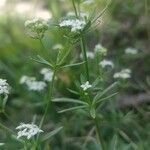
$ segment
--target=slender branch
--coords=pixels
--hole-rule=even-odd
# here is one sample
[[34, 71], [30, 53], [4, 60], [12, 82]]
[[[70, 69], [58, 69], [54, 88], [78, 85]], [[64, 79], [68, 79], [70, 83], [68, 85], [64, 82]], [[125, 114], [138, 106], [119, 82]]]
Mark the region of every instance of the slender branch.
[[82, 34], [81, 39], [81, 45], [82, 53], [84, 58], [85, 64], [86, 75], [88, 82], [89, 80], [89, 75], [88, 62], [86, 51], [84, 38]]
[[54, 71], [51, 84], [50, 87], [49, 95], [47, 101], [47, 105], [43, 116], [40, 123], [39, 127], [41, 128], [47, 115], [49, 107], [52, 97], [53, 92], [54, 82], [56, 74], [56, 69], [54, 69]]
[[96, 119], [95, 117], [94, 122], [96, 128], [96, 132], [98, 139], [100, 145], [102, 150], [105, 150], [104, 142], [101, 135], [99, 124], [97, 120], [97, 117]]
[[[45, 120], [48, 113], [49, 108], [52, 97], [53, 92], [54, 82], [56, 74], [56, 68], [54, 68], [54, 71], [52, 79], [50, 86], [50, 88], [47, 100], [46, 105], [47, 103], [44, 114], [40, 122], [39, 128], [42, 128], [43, 125]], [[37, 146], [38, 146], [39, 134], [37, 136], [36, 142], [34, 148], [36, 150]]]
[[74, 9], [76, 17], [78, 18], [78, 14], [77, 11], [74, 0], [72, 0], [72, 2]]

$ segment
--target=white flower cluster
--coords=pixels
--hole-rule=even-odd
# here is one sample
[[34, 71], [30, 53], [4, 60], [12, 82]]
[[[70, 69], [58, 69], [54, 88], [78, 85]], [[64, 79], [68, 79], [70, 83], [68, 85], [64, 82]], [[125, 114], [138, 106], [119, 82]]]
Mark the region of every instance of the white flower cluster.
[[39, 127], [37, 125], [33, 124], [29, 124], [21, 123], [20, 125], [15, 128], [18, 130], [19, 130], [17, 136], [17, 138], [24, 137], [26, 137], [28, 139], [29, 139], [39, 133], [43, 132], [43, 130], [39, 129]]
[[8, 95], [9, 93], [10, 88], [8, 82], [7, 84], [7, 80], [4, 79], [0, 79], [0, 95], [3, 94]]
[[52, 81], [53, 72], [49, 69], [45, 68], [41, 69], [40, 73], [44, 76], [44, 80], [49, 82]]
[[99, 64], [102, 68], [109, 67], [114, 68], [114, 65], [112, 61], [104, 59], [105, 60], [102, 60]]
[[49, 28], [48, 23], [47, 21], [40, 18], [34, 18], [36, 19], [28, 20], [25, 22], [25, 26], [29, 31], [30, 33], [31, 31], [31, 37], [38, 38], [42, 38], [43, 37], [46, 30], [48, 30], [48, 26]]
[[90, 85], [89, 81], [86, 81], [85, 83], [81, 85], [81, 88], [85, 91], [93, 86], [91, 85]]
[[115, 78], [126, 79], [131, 77], [131, 70], [129, 69], [124, 69], [119, 72], [115, 73], [113, 77]]
[[129, 54], [136, 55], [138, 52], [138, 50], [134, 48], [129, 48], [125, 49], [125, 54]]
[[36, 81], [36, 78], [35, 77], [23, 76], [22, 76], [20, 80], [20, 84], [25, 84], [27, 86], [29, 90], [34, 91], [40, 91], [44, 90], [45, 86], [46, 88], [46, 83], [42, 81]]
[[54, 50], [58, 50], [63, 49], [63, 46], [61, 44], [57, 44], [53, 46], [52, 49]]
[[74, 19], [68, 19], [64, 20], [61, 22], [59, 24], [60, 27], [69, 27], [71, 30], [71, 32], [77, 32], [81, 30], [83, 30], [84, 26], [85, 28], [86, 22], [84, 20]]
[[[93, 52], [89, 52], [89, 50], [86, 54], [88, 58], [93, 59], [94, 59], [94, 55], [95, 56]], [[80, 56], [81, 60], [83, 58], [83, 54], [81, 52]]]
[[100, 53], [102, 55], [106, 55], [107, 53], [107, 49], [100, 44], [96, 44], [98, 45], [95, 45], [94, 51], [97, 53]]

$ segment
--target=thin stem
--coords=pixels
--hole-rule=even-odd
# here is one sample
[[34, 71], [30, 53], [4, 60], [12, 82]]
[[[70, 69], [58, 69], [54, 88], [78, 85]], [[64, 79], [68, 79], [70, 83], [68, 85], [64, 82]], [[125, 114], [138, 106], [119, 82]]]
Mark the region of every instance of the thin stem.
[[78, 14], [77, 11], [74, 0], [72, 0], [72, 2], [74, 9], [76, 17], [78, 18]]
[[47, 105], [43, 116], [41, 120], [39, 128], [40, 127], [41, 128], [43, 124], [45, 119], [48, 112], [49, 107], [52, 97], [53, 90], [55, 77], [56, 75], [56, 69], [54, 69], [54, 71], [51, 84], [50, 87], [49, 96], [47, 101]]
[[42, 41], [42, 39], [39, 39], [41, 46], [42, 50], [40, 51], [43, 53], [40, 53], [44, 56], [46, 53], [46, 49]]
[[[44, 114], [40, 122], [39, 128], [42, 128], [43, 125], [47, 115], [49, 108], [52, 97], [53, 92], [54, 82], [56, 74], [56, 68], [54, 68], [54, 71], [52, 79], [50, 86], [50, 88], [47, 100], [46, 105], [47, 103], [46, 108]], [[34, 149], [35, 147], [35, 150], [36, 150], [38, 143], [39, 138], [39, 134], [38, 133], [35, 145]]]
[[84, 38], [85, 37], [81, 36], [81, 45], [82, 53], [84, 58], [85, 64], [86, 75], [88, 82], [89, 80], [89, 75], [88, 62], [86, 51]]
[[98, 139], [98, 141], [100, 145], [102, 150], [105, 150], [105, 148], [103, 140], [101, 135], [100, 128], [96, 117], [94, 120], [94, 123], [96, 128], [96, 132]]

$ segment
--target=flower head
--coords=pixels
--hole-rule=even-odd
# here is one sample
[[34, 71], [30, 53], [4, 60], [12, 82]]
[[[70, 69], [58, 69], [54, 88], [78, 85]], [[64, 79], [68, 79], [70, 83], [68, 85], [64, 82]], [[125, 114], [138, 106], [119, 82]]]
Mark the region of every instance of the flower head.
[[112, 67], [113, 69], [114, 65], [113, 62], [109, 60], [103, 59], [105, 60], [103, 60], [98, 64], [103, 68], [104, 68], [108, 66], [108, 67]]
[[[88, 58], [93, 59], [94, 59], [94, 53], [92, 52], [87, 51], [89, 52], [86, 53]], [[83, 58], [82, 52], [80, 55], [80, 58]]]
[[73, 32], [77, 32], [83, 30], [86, 24], [86, 22], [82, 19], [78, 19], [74, 18], [76, 19], [66, 19], [60, 22], [59, 25], [61, 27], [66, 27], [70, 29], [72, 33]]
[[89, 84], [89, 81], [86, 81], [85, 83], [81, 85], [81, 88], [85, 91], [93, 86]]
[[124, 69], [119, 72], [115, 73], [113, 77], [115, 78], [126, 79], [131, 77], [131, 70], [129, 69]]
[[106, 55], [107, 53], [107, 49], [100, 44], [96, 44], [98, 45], [95, 45], [94, 51], [97, 53], [100, 53], [102, 55]]
[[27, 137], [25, 138], [29, 139], [39, 133], [43, 132], [43, 130], [39, 129], [39, 127], [38, 126], [34, 124], [30, 124], [20, 123], [20, 125], [16, 127], [16, 130], [19, 130], [17, 136], [17, 138], [23, 137]]
[[22, 84], [25, 84], [28, 88], [29, 90], [34, 91], [40, 91], [44, 90], [45, 86], [46, 88], [46, 83], [42, 81], [36, 81], [36, 78], [35, 77], [23, 76], [22, 76], [20, 80], [21, 85]]
[[8, 95], [9, 93], [10, 87], [8, 83], [7, 84], [7, 80], [3, 79], [0, 79], [0, 95], [3, 94]]
[[41, 69], [40, 73], [44, 76], [44, 80], [47, 81], [52, 81], [52, 79], [53, 73], [50, 69], [45, 68]]
[[25, 26], [29, 32], [29, 34], [31, 37], [40, 39], [43, 38], [45, 31], [48, 30], [48, 26], [49, 28], [48, 23], [48, 22], [40, 18], [34, 18], [36, 19], [28, 20], [25, 22]]
[[134, 55], [138, 53], [138, 50], [134, 48], [129, 48], [125, 49], [125, 54], [130, 54]]
[[63, 46], [61, 44], [57, 44], [53, 46], [52, 49], [55, 50], [59, 50], [63, 49]]

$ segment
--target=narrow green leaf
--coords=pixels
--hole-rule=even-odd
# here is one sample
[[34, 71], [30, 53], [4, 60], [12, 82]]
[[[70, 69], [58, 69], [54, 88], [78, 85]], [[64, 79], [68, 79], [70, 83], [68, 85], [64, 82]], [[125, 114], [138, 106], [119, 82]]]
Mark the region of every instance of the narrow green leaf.
[[46, 65], [51, 66], [49, 67], [53, 68], [53, 65], [49, 62], [45, 60], [45, 59], [38, 55], [38, 57], [37, 55], [38, 59], [32, 58], [30, 58], [36, 62]]
[[67, 88], [68, 91], [76, 95], [80, 95], [79, 94], [78, 92], [71, 89]]
[[62, 127], [60, 127], [56, 129], [47, 134], [42, 138], [42, 142], [49, 139], [55, 135], [61, 130], [64, 128]]
[[108, 100], [114, 96], [118, 94], [118, 92], [117, 92], [115, 93], [114, 93], [106, 97], [102, 98], [101, 99], [96, 101], [96, 105], [97, 104], [103, 101]]
[[111, 141], [110, 146], [110, 150], [117, 150], [117, 144], [118, 138], [117, 140], [117, 135], [114, 135]]
[[101, 80], [100, 76], [99, 78], [98, 76], [95, 81], [92, 83], [92, 87], [94, 88], [98, 85]]
[[56, 102], [64, 102], [77, 103], [85, 105], [88, 105], [88, 103], [75, 99], [67, 98], [56, 98], [51, 101]]
[[73, 107], [59, 111], [57, 112], [59, 113], [63, 113], [69, 111], [78, 110], [76, 109], [86, 108], [88, 106], [83, 105], [81, 106], [79, 106]]
[[112, 84], [103, 91], [101, 92], [102, 91], [98, 92], [98, 93], [95, 97], [93, 101], [93, 103], [96, 103], [97, 99], [98, 100], [109, 91], [113, 89], [117, 84], [117, 82], [115, 82]]
[[95, 119], [96, 116], [96, 112], [94, 106], [92, 106], [90, 110], [90, 113], [91, 117]]
[[85, 62], [86, 61], [82, 62], [71, 64], [63, 66], [60, 68], [64, 68], [71, 67], [78, 66], [85, 63]]

